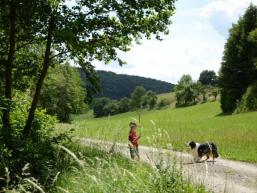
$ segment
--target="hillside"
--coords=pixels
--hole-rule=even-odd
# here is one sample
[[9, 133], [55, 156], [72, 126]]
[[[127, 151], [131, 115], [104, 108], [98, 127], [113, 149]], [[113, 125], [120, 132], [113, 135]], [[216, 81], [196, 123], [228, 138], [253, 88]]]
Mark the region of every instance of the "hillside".
[[[157, 94], [169, 92], [173, 89], [174, 85], [170, 83], [167, 82], [154, 79], [137, 76], [134, 76], [122, 74], [117, 74], [113, 72], [107, 71], [97, 71], [97, 74], [100, 80], [101, 89], [101, 93], [96, 96], [97, 97], [103, 97], [101, 96], [107, 97], [113, 99], [120, 99], [124, 97], [129, 97], [131, 93], [135, 88], [137, 86], [144, 86], [146, 90], [151, 90], [157, 93]], [[81, 77], [85, 82], [85, 73], [83, 73], [84, 72], [80, 70]]]

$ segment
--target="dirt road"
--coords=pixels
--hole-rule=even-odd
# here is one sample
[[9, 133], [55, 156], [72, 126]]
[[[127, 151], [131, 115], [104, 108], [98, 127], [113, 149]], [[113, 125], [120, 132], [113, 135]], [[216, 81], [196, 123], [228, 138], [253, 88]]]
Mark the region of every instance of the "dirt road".
[[[257, 193], [257, 166], [255, 165], [245, 163], [236, 161], [225, 160], [220, 158], [217, 159], [216, 162], [192, 163], [191, 159], [191, 155], [186, 153], [176, 152], [169, 150], [143, 146], [140, 146], [140, 152], [141, 160], [152, 165], [156, 163], [161, 159], [163, 159], [164, 163], [168, 164], [176, 159], [177, 163], [181, 163], [184, 176], [186, 178], [197, 184], [202, 184], [209, 190], [215, 193]], [[88, 139], [78, 139], [82, 144], [100, 149], [107, 151], [112, 151], [123, 154], [124, 156], [129, 157], [129, 150], [127, 144], [116, 143], [104, 141]]]

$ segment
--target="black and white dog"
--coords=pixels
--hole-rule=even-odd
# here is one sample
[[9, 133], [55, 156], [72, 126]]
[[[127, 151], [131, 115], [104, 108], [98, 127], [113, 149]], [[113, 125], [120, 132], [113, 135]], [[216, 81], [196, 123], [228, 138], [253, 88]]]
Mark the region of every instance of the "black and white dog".
[[208, 143], [208, 142], [201, 144], [197, 143], [193, 141], [190, 142], [186, 144], [190, 149], [190, 153], [191, 153], [193, 157], [193, 161], [196, 162], [200, 162], [205, 155], [206, 157], [206, 159], [202, 161], [207, 161], [211, 156], [214, 162], [215, 158], [219, 157], [218, 152], [217, 146], [213, 143]]

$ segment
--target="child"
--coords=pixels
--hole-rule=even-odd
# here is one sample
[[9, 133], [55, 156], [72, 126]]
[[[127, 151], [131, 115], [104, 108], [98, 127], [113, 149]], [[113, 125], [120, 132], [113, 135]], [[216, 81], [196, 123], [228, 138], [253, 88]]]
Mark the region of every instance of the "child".
[[138, 142], [140, 138], [140, 136], [137, 136], [136, 130], [137, 128], [137, 124], [133, 122], [130, 122], [129, 126], [130, 128], [128, 140], [131, 142], [129, 145], [130, 150], [131, 158], [134, 159], [137, 157], [138, 161], [140, 158], [138, 148]]

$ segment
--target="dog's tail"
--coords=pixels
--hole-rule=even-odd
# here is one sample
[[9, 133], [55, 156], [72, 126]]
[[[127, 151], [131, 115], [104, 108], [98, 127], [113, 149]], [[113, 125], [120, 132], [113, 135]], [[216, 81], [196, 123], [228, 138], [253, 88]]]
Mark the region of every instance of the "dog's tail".
[[219, 156], [217, 146], [213, 143], [211, 143], [212, 153], [214, 158], [218, 158]]

